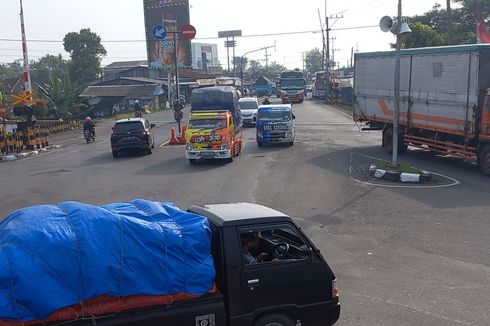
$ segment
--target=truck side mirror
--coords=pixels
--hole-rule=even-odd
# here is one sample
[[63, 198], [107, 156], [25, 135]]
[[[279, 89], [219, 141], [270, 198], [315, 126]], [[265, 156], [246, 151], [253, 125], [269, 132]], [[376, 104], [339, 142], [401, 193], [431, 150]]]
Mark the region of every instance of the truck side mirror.
[[296, 118], [294, 114], [292, 114], [292, 119], [295, 120], [295, 118]]
[[150, 128], [155, 128], [156, 126], [156, 124], [150, 124]]

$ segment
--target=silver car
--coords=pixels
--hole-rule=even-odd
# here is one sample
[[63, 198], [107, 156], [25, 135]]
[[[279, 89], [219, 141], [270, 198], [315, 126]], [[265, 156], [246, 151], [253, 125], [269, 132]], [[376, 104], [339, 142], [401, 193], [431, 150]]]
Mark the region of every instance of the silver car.
[[240, 98], [238, 104], [240, 108], [244, 126], [245, 125], [255, 125], [257, 117], [257, 113], [259, 105], [257, 98], [253, 97]]

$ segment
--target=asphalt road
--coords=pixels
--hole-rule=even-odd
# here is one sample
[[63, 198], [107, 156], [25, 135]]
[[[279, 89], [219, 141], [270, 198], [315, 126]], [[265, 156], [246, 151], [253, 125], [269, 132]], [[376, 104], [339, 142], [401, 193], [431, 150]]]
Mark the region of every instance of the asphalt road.
[[[294, 217], [318, 246], [336, 273], [341, 290], [342, 312], [338, 325], [488, 325], [490, 320], [490, 249], [489, 178], [485, 177], [471, 164], [412, 149], [400, 160], [455, 179], [460, 184], [439, 188], [392, 188], [372, 186], [353, 180], [352, 165], [390, 158], [380, 147], [381, 132], [362, 132], [345, 113], [317, 102], [308, 101], [294, 106], [296, 116], [297, 138], [294, 147], [257, 147], [254, 140], [254, 129], [244, 129], [245, 147], [242, 155], [230, 164], [212, 162], [191, 166], [184, 158], [184, 146], [156, 148], [150, 156], [128, 155], [115, 159], [111, 156], [109, 138], [111, 123], [103, 122], [97, 128], [98, 137], [96, 143], [84, 145], [82, 137], [64, 141], [62, 149], [40, 156], [0, 165], [0, 214], [4, 217], [12, 210], [33, 204], [75, 200], [99, 204], [142, 198], [164, 201], [175, 201], [182, 209], [191, 204], [249, 201], [273, 207]], [[150, 121], [157, 124], [155, 134], [158, 145], [168, 139], [171, 112], [152, 114]]]

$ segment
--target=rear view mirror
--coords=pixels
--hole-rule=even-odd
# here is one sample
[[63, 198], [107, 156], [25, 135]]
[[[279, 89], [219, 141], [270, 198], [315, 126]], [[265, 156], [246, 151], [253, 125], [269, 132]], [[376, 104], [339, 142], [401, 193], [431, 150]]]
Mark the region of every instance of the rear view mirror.
[[292, 114], [292, 119], [294, 120], [296, 118], [294, 114]]
[[150, 124], [151, 129], [152, 128], [155, 128], [156, 126], [156, 124]]

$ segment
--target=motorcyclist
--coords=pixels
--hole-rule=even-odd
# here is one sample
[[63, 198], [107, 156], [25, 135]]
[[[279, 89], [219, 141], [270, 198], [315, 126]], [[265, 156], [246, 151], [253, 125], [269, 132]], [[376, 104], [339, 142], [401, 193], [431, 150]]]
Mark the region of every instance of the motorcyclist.
[[142, 108], [140, 104], [139, 105], [139, 100], [135, 100], [134, 103], [135, 117], [142, 117]]
[[95, 138], [95, 125], [90, 117], [86, 117], [85, 120], [85, 124], [84, 122], [83, 128], [84, 132], [87, 131], [91, 132], [94, 136]]
[[270, 105], [271, 103], [268, 97], [266, 97], [262, 102], [262, 104], [266, 105]]

